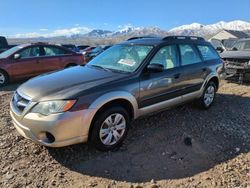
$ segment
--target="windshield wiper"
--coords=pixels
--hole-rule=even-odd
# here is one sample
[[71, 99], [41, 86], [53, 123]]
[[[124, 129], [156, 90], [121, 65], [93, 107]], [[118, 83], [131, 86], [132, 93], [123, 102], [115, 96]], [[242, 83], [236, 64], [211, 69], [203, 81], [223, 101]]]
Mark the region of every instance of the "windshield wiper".
[[97, 65], [88, 65], [90, 66], [101, 69], [105, 70], [110, 72], [111, 70], [107, 68]]

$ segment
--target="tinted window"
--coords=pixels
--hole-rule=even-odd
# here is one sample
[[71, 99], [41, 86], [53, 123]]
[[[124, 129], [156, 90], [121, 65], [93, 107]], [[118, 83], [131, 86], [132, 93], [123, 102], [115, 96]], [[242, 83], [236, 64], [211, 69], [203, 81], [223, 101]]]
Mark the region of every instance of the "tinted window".
[[65, 54], [65, 51], [63, 49], [50, 46], [46, 46], [45, 48], [44, 46], [44, 55], [47, 56], [52, 56], [61, 55]]
[[204, 60], [208, 60], [217, 59], [219, 58], [217, 53], [216, 53], [214, 49], [213, 49], [209, 46], [203, 45], [199, 45], [197, 46], [202, 55]]
[[184, 45], [179, 45], [180, 49], [181, 57], [182, 65], [188, 65], [197, 63], [201, 62], [201, 60], [199, 56], [192, 47], [193, 46], [191, 46], [187, 44], [182, 44]]
[[170, 45], [168, 46], [162, 47], [156, 54], [151, 61], [150, 64], [162, 64], [164, 67], [164, 69], [170, 69], [179, 66], [177, 59], [176, 46], [174, 45]]
[[250, 41], [248, 41], [245, 43], [244, 50], [250, 50]]
[[20, 56], [21, 54], [21, 59], [26, 58], [32, 57], [36, 57], [40, 56], [40, 48], [38, 47], [29, 47], [19, 52]]

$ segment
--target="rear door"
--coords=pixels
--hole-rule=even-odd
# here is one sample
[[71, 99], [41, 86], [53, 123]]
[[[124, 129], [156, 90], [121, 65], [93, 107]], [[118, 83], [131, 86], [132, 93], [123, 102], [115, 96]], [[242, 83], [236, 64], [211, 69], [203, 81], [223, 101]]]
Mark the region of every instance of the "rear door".
[[[32, 46], [22, 49], [14, 54], [12, 58], [11, 56], [11, 62], [9, 66], [9, 70], [10, 70], [12, 76], [17, 79], [31, 77], [36, 75], [39, 74], [39, 69], [38, 62], [40, 55], [40, 47], [38, 46]], [[18, 59], [14, 59], [14, 55], [16, 54], [20, 54], [20, 58]]]
[[182, 95], [194, 92], [199, 90], [201, 87], [207, 74], [208, 70], [205, 64], [202, 60], [198, 51], [193, 44], [178, 44], [180, 56], [182, 71], [182, 75], [181, 80], [183, 88]]
[[182, 87], [181, 78], [181, 69], [176, 45], [166, 45], [168, 46], [161, 47], [158, 51], [154, 56], [150, 62], [150, 64], [161, 64], [164, 68], [164, 72], [150, 73], [145, 73], [141, 75], [140, 82], [140, 95], [139, 108], [145, 107], [165, 101], [176, 97], [181, 96]]
[[61, 65], [62, 63], [62, 59], [65, 55], [65, 51], [61, 48], [55, 46], [45, 45], [46, 46], [41, 46], [41, 57], [38, 62], [40, 70], [40, 74], [43, 73], [49, 72], [57, 70], [62, 69], [65, 67]]

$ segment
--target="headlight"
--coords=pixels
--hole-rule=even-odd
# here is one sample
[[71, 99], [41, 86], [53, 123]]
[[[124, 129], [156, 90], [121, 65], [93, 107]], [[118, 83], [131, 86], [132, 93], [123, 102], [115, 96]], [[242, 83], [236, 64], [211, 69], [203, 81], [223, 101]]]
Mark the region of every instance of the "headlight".
[[250, 66], [250, 61], [249, 59], [248, 65]]
[[39, 113], [46, 116], [54, 113], [58, 113], [67, 111], [75, 104], [76, 100], [60, 100], [56, 101], [51, 101], [41, 102], [36, 105], [31, 111], [31, 112], [35, 113]]

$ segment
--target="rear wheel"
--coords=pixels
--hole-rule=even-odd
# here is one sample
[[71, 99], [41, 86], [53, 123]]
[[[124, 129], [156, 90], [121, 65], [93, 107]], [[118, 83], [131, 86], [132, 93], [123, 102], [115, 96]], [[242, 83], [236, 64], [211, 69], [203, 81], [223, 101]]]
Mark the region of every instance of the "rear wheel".
[[5, 86], [8, 82], [8, 76], [5, 72], [0, 70], [0, 87], [3, 86]]
[[111, 108], [104, 110], [100, 115], [94, 122], [93, 127], [91, 133], [91, 137], [90, 139], [92, 144], [99, 150], [104, 151], [113, 150], [117, 148], [121, 145], [127, 134], [130, 122], [130, 118], [128, 112], [122, 107], [111, 107]]
[[212, 81], [210, 81], [206, 86], [204, 90], [203, 94], [199, 100], [199, 104], [203, 109], [207, 109], [210, 108], [214, 101], [216, 95], [216, 91], [217, 89], [215, 83]]

